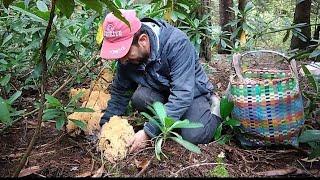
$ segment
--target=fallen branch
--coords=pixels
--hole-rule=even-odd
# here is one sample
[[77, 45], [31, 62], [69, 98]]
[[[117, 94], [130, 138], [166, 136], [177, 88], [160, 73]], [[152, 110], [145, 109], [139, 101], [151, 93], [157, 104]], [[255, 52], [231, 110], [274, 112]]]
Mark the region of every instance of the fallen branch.
[[46, 52], [46, 48], [48, 40], [49, 35], [50, 33], [53, 20], [54, 16], [55, 6], [56, 0], [52, 0], [51, 3], [51, 9], [50, 14], [49, 21], [46, 28], [45, 34], [42, 41], [40, 49], [40, 55], [42, 68], [41, 91], [40, 107], [38, 113], [38, 121], [37, 128], [35, 131], [29, 144], [26, 152], [22, 158], [18, 167], [14, 173], [13, 177], [18, 177], [19, 174], [21, 170], [25, 165], [27, 158], [30, 154], [33, 146], [34, 145], [39, 134], [41, 129], [41, 126], [43, 111], [45, 103], [45, 98], [47, 79], [47, 71]]

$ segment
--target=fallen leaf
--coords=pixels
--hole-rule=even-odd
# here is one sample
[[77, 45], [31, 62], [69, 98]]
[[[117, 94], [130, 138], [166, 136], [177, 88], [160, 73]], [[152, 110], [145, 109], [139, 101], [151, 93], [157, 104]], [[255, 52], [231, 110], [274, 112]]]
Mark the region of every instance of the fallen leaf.
[[290, 168], [282, 169], [274, 170], [262, 172], [258, 172], [257, 174], [259, 175], [266, 176], [281, 176], [291, 174], [297, 171], [297, 169], [292, 167], [288, 167]]
[[104, 167], [104, 163], [95, 173], [92, 177], [102, 177], [103, 174], [105, 170]]
[[36, 172], [40, 171], [40, 167], [38, 166], [31, 166], [33, 167], [26, 168], [21, 171], [18, 176], [19, 177], [24, 177], [29, 175], [32, 174], [36, 173]]
[[86, 171], [88, 172], [85, 172], [75, 177], [86, 177], [91, 176], [91, 172], [90, 171]]

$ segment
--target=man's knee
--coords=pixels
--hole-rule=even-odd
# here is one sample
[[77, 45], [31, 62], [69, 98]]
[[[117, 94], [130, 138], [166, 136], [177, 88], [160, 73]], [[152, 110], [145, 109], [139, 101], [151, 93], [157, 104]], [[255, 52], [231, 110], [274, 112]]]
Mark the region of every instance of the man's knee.
[[153, 102], [158, 101], [165, 103], [165, 97], [159, 93], [149, 88], [141, 86], [139, 86], [134, 93], [131, 99], [131, 100], [133, 107], [139, 111], [148, 111], [147, 106], [152, 104]]
[[181, 134], [183, 138], [184, 139], [194, 144], [204, 144], [208, 143], [213, 140], [215, 130], [216, 130], [218, 126], [221, 122], [221, 119], [218, 117], [212, 114], [211, 113], [211, 118], [208, 119], [207, 122], [200, 122], [202, 123], [204, 127], [200, 128], [189, 128], [181, 129]]

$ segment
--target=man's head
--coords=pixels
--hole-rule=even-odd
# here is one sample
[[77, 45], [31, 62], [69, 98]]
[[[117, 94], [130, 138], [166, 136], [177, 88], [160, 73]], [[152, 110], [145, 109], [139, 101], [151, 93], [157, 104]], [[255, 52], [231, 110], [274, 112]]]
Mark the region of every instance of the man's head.
[[135, 10], [120, 10], [125, 18], [127, 19], [130, 24], [131, 28], [112, 14], [113, 13], [109, 13], [106, 17], [103, 24], [104, 38], [100, 54], [101, 58], [110, 60], [114, 59], [118, 59], [121, 63], [125, 64], [129, 62], [135, 64], [139, 64], [148, 58], [150, 53], [150, 45], [149, 38], [146, 32], [141, 29], [141, 24], [140, 20], [136, 16]]

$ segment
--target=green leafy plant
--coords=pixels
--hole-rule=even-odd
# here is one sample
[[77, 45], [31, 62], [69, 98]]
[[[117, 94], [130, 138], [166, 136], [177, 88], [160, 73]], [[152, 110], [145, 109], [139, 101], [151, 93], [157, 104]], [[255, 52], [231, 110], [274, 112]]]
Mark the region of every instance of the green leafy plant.
[[[80, 92], [76, 96], [72, 97], [68, 104], [64, 106], [59, 100], [52, 96], [46, 94], [45, 97], [47, 105], [47, 107], [44, 111], [44, 113], [42, 117], [43, 121], [54, 120], [56, 121], [56, 129], [61, 130], [65, 123], [68, 121], [68, 115], [74, 112], [93, 112], [95, 111], [90, 108], [86, 108], [82, 107], [81, 108], [77, 108], [76, 104], [79, 99], [83, 94], [84, 93]], [[69, 119], [70, 120], [75, 123], [75, 125], [82, 129], [86, 128], [86, 124], [82, 121], [74, 119]]]
[[[206, 36], [207, 37], [208, 35], [203, 32], [208, 31], [210, 31], [207, 33], [211, 34], [211, 27], [209, 27], [208, 22], [210, 15], [210, 14], [203, 16], [202, 19], [199, 19], [194, 16], [190, 17], [191, 18], [187, 17], [183, 20], [180, 21], [184, 24], [178, 27], [180, 28], [180, 29], [186, 32], [186, 33], [195, 47], [198, 52], [200, 51], [200, 45], [203, 38], [204, 37]], [[210, 39], [213, 38], [209, 36]]]
[[305, 130], [299, 137], [298, 139], [299, 143], [306, 143], [310, 146], [312, 150], [309, 156], [310, 159], [317, 158], [315, 157], [320, 157], [320, 130]]
[[[229, 141], [232, 137], [234, 135], [230, 134], [223, 134], [222, 136], [222, 130], [228, 128], [232, 130], [237, 130], [235, 128], [240, 126], [240, 121], [237, 120], [232, 118], [231, 117], [230, 115], [232, 111], [234, 106], [233, 102], [227, 101], [229, 100], [225, 97], [223, 97], [220, 101], [220, 112], [222, 121], [220, 125], [217, 128], [214, 135], [214, 139], [220, 144], [224, 144]], [[235, 131], [233, 131], [234, 134]]]
[[13, 102], [20, 97], [22, 92], [21, 91], [17, 91], [8, 99], [2, 99], [4, 98], [0, 97], [0, 122], [4, 124], [6, 125], [4, 126], [10, 126], [12, 123], [13, 122], [12, 117], [18, 116], [25, 112], [25, 110], [19, 110], [19, 111], [12, 107]]
[[201, 152], [200, 148], [197, 146], [183, 139], [182, 136], [172, 130], [182, 128], [198, 128], [203, 127], [203, 124], [199, 123], [195, 123], [191, 122], [187, 119], [181, 120], [183, 121], [177, 120], [177, 121], [170, 117], [166, 114], [165, 106], [160, 102], [154, 102], [152, 105], [147, 108], [154, 114], [154, 116], [150, 116], [150, 115], [144, 112], [140, 113], [149, 120], [149, 122], [157, 126], [161, 131], [161, 133], [156, 137], [155, 138], [155, 153], [158, 160], [160, 160], [160, 154], [165, 155], [163, 156], [167, 157], [162, 151], [162, 147], [168, 138], [169, 139], [173, 140], [181, 145], [187, 149], [193, 152], [200, 154]]
[[[311, 89], [308, 88], [308, 89], [303, 90], [302, 95], [303, 93], [303, 95], [307, 101], [307, 105], [305, 107], [305, 112], [308, 118], [311, 114], [319, 115], [317, 114], [320, 114], [320, 110], [318, 109], [317, 108], [317, 102], [319, 102], [320, 100], [320, 92], [318, 79], [313, 75], [311, 73], [308, 68], [304, 65], [302, 65], [302, 69], [306, 77], [307, 77], [308, 83], [310, 85]], [[318, 121], [319, 123], [320, 125], [320, 121]], [[319, 66], [318, 68], [320, 68]]]
[[221, 152], [218, 156], [216, 160], [217, 163], [221, 163], [219, 164], [218, 164], [209, 172], [211, 176], [216, 177], [229, 177], [229, 174], [227, 169], [224, 163], [224, 160], [225, 156], [223, 152]]

